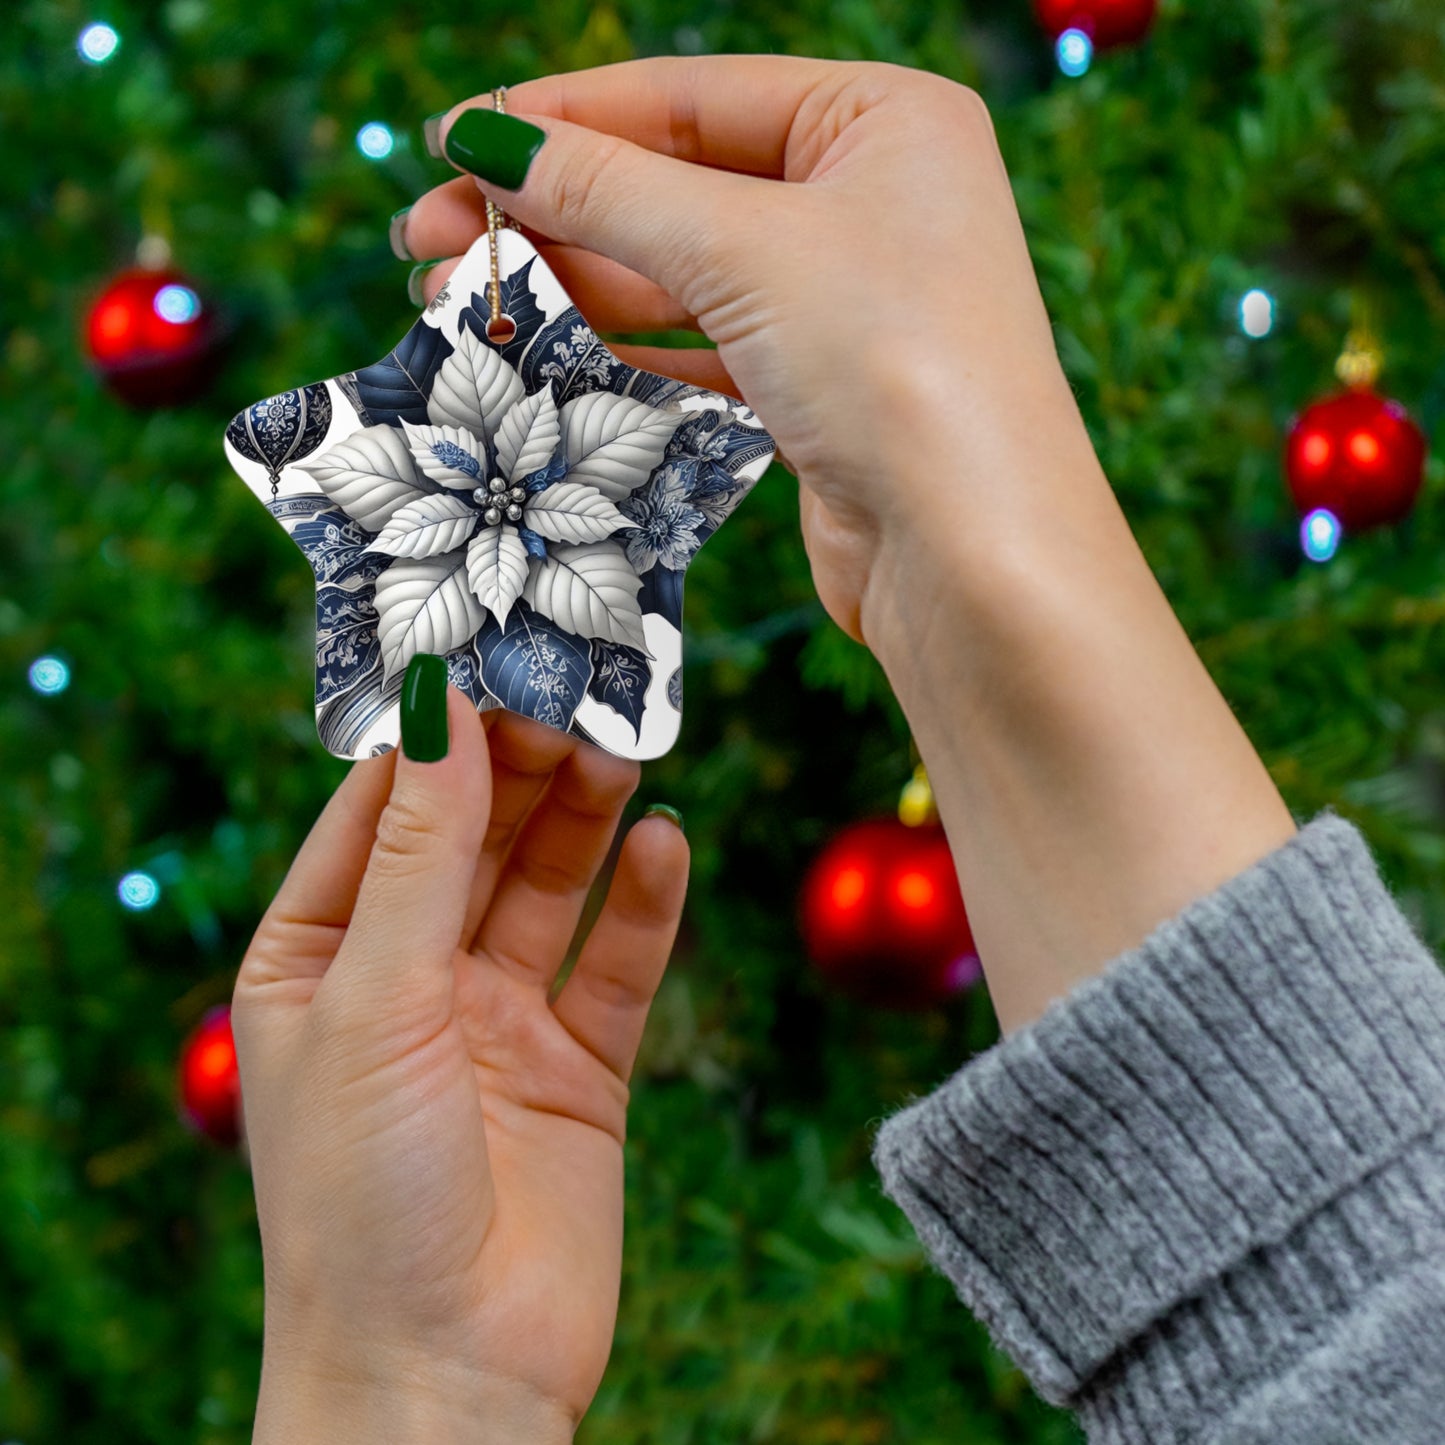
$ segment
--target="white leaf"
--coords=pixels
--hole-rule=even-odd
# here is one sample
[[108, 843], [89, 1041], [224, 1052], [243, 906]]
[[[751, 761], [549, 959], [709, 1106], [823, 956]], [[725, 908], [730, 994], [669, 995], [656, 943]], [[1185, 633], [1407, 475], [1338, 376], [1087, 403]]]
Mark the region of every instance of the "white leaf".
[[551, 460], [561, 436], [561, 424], [550, 384], [542, 390], [522, 399], [506, 413], [499, 426], [496, 437], [497, 458], [502, 475], [510, 481], [518, 481], [544, 466]]
[[548, 540], [575, 544], [602, 541], [620, 529], [634, 525], [610, 500], [594, 487], [566, 480], [536, 493], [526, 503], [523, 524]]
[[393, 679], [417, 653], [446, 654], [470, 640], [484, 624], [487, 613], [467, 585], [464, 562], [456, 554], [422, 559], [402, 559], [391, 564], [376, 580], [375, 595], [384, 682]]
[[522, 382], [512, 367], [471, 329], [464, 326], [460, 332], [456, 348], [438, 371], [427, 405], [429, 421], [440, 426], [454, 426], [486, 438], [492, 438], [502, 417], [525, 394]]
[[549, 549], [549, 556], [531, 570], [522, 596], [528, 603], [565, 630], [581, 636], [605, 639], [637, 648], [649, 657], [637, 595], [642, 582], [628, 563], [621, 545], [611, 542], [587, 546], [557, 545]]
[[388, 425], [374, 425], [354, 433], [320, 455], [294, 465], [317, 482], [323, 493], [369, 531], [380, 532], [399, 508], [423, 496], [434, 494], [434, 488], [418, 472], [403, 434]]
[[424, 497], [401, 508], [395, 513], [378, 538], [365, 550], [399, 557], [422, 558], [436, 556], [461, 546], [471, 534], [479, 520], [478, 511], [471, 503], [455, 495], [437, 494]]
[[471, 491], [486, 481], [485, 446], [470, 432], [455, 426], [422, 426], [404, 420], [402, 424], [411, 454], [424, 474], [439, 485], [457, 490]]
[[662, 459], [668, 441], [687, 414], [679, 411], [665, 412], [637, 400], [607, 392], [591, 392], [566, 403], [561, 410], [561, 422], [568, 463], [567, 479], [591, 484], [612, 500], [619, 500], [644, 483]]
[[504, 629], [510, 609], [522, 592], [528, 576], [529, 556], [514, 526], [485, 526], [469, 545], [467, 553], [468, 581], [473, 593], [493, 614]]

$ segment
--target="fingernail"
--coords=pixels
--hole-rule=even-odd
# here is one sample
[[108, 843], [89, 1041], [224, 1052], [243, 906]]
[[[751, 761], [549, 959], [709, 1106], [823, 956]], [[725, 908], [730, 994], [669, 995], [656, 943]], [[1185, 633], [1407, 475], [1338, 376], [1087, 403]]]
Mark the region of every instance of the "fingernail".
[[448, 675], [447, 664], [442, 656], [422, 653], [413, 657], [407, 667], [401, 694], [402, 749], [406, 757], [414, 761], [431, 762], [445, 758], [449, 745], [446, 692]]
[[437, 159], [444, 159], [440, 137], [440, 125], [447, 112], [443, 111], [427, 117], [422, 124], [424, 141], [426, 149], [431, 156]]
[[405, 239], [406, 219], [412, 207], [406, 206], [395, 212], [389, 220], [389, 243], [394, 255], [401, 261], [411, 261], [415, 260], [407, 248]]
[[441, 258], [422, 262], [413, 268], [408, 277], [407, 286], [407, 295], [413, 305], [420, 307], [426, 304], [425, 294], [422, 285], [422, 280], [426, 272], [439, 264]]
[[675, 808], [665, 804], [655, 803], [647, 807], [644, 816], [649, 817], [656, 815], [665, 816], [681, 831], [685, 833], [683, 818], [681, 813]]
[[445, 143], [445, 157], [459, 167], [507, 190], [518, 190], [523, 183], [533, 160], [546, 138], [546, 133], [533, 124], [491, 109], [471, 108], [462, 113], [448, 131]]

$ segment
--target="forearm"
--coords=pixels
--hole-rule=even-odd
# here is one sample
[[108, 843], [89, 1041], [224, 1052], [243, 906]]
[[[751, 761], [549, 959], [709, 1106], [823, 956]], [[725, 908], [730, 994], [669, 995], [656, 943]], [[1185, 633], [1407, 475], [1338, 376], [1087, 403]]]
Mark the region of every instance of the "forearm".
[[[915, 733], [953, 850], [992, 996], [1005, 1032], [1018, 1028], [1192, 901], [1255, 862], [1294, 833], [1294, 823], [1259, 758], [1199, 659], [1138, 549], [1076, 418], [1052, 424], [1042, 442], [1016, 435], [1000, 443], [999, 475], [988, 497], [941, 525], [917, 526], [881, 542], [863, 610], [863, 633], [884, 667]], [[950, 450], [941, 440], [909, 449], [906, 467], [944, 467]], [[927, 491], [927, 479], [908, 477], [900, 488]]]

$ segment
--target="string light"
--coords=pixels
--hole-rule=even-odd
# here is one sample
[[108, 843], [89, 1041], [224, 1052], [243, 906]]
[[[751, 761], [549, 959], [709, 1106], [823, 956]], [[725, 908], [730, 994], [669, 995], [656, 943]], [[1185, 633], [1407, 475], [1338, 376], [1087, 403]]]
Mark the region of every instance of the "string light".
[[383, 160], [392, 153], [395, 143], [393, 132], [385, 123], [374, 121], [363, 125], [356, 135], [356, 145], [363, 155], [372, 160]]
[[1273, 328], [1275, 319], [1275, 301], [1267, 292], [1256, 288], [1246, 293], [1241, 300], [1239, 308], [1240, 329], [1249, 337], [1259, 339], [1269, 335]]
[[77, 40], [77, 50], [81, 58], [89, 64], [100, 66], [111, 59], [119, 48], [120, 40], [115, 28], [105, 23], [94, 23], [84, 27]]
[[155, 905], [159, 900], [161, 893], [160, 885], [151, 874], [140, 871], [132, 871], [122, 878], [117, 887], [117, 895], [122, 905], [132, 911], [144, 911]]
[[65, 662], [55, 656], [43, 656], [32, 663], [28, 672], [28, 679], [31, 687], [38, 693], [48, 696], [56, 695], [65, 691], [70, 681], [70, 669]]
[[1067, 77], [1076, 78], [1086, 74], [1092, 63], [1094, 48], [1093, 42], [1086, 32], [1077, 28], [1069, 28], [1059, 35], [1056, 44], [1056, 58], [1060, 69]]
[[1321, 563], [1330, 560], [1337, 552], [1342, 533], [1341, 524], [1332, 512], [1324, 508], [1317, 508], [1306, 516], [1301, 525], [1301, 544], [1303, 552], [1309, 560]]
[[152, 304], [156, 315], [167, 322], [180, 325], [193, 321], [202, 311], [202, 304], [196, 292], [188, 286], [172, 283], [161, 287], [157, 293]]

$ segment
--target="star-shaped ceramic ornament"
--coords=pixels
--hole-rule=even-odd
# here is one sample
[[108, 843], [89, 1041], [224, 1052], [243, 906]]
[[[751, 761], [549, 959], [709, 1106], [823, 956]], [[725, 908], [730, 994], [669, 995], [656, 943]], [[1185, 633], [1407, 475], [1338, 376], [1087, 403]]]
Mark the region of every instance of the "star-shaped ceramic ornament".
[[680, 733], [682, 593], [687, 565], [765, 471], [776, 447], [751, 410], [732, 398], [625, 365], [596, 337], [527, 238], [506, 228], [497, 235], [502, 312], [516, 327], [505, 343], [488, 339], [491, 242], [482, 236], [396, 348], [372, 366], [258, 402], [235, 416], [224, 434], [228, 461], [303, 552], [316, 578], [316, 718], [321, 741], [334, 755], [360, 759], [398, 745], [399, 693], [408, 662], [419, 651], [446, 655], [450, 680], [484, 709], [502, 706], [636, 760], [665, 754]]

